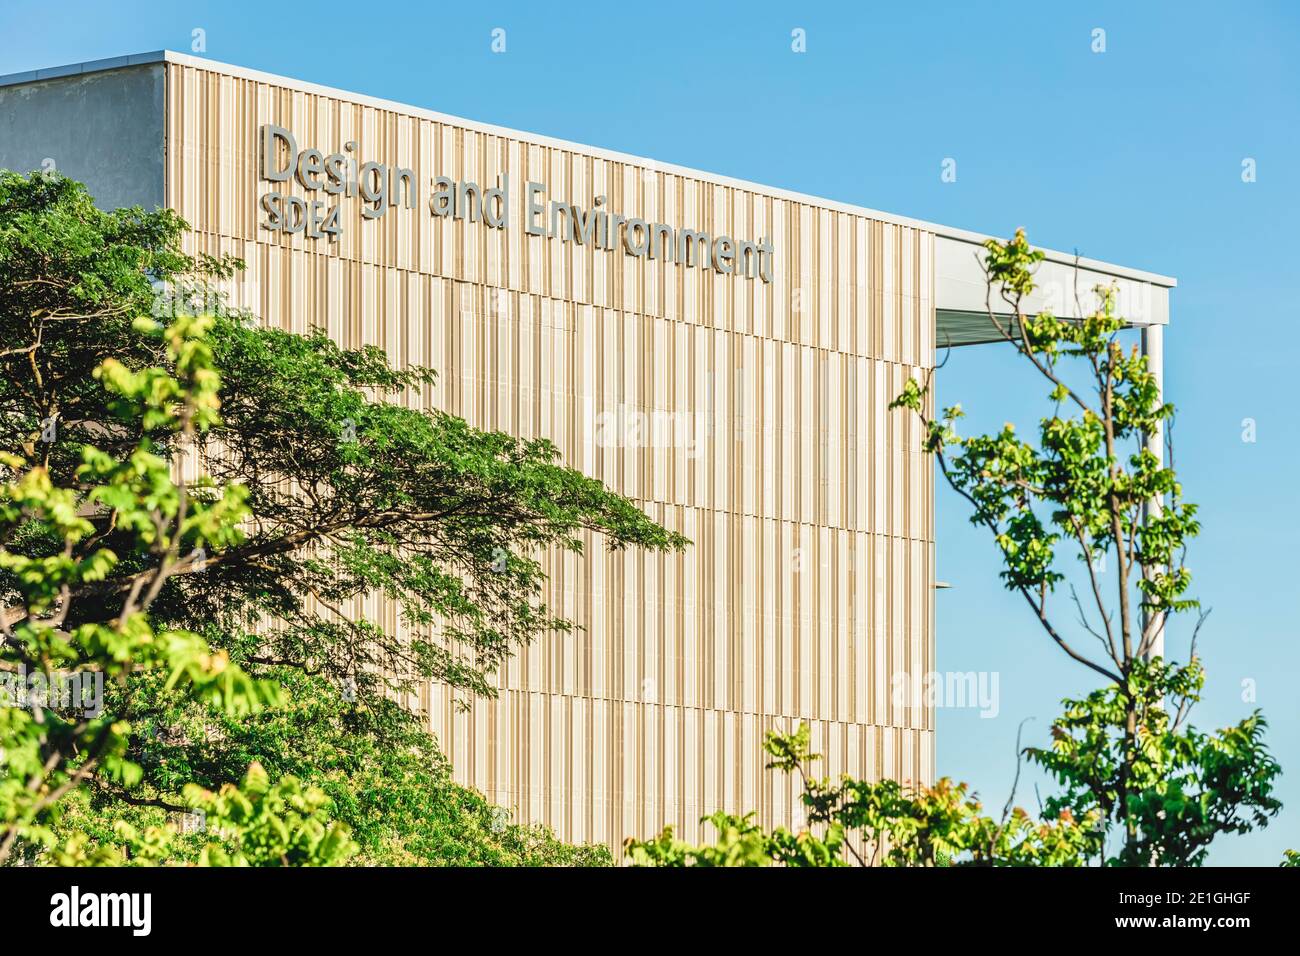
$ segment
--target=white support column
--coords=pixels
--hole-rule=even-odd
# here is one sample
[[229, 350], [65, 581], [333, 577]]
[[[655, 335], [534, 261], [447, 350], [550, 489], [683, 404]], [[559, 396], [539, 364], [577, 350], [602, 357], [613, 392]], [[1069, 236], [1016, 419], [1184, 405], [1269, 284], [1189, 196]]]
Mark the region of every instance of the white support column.
[[[1163, 400], [1164, 388], [1163, 349], [1163, 326], [1158, 324], [1143, 326], [1141, 334], [1142, 350], [1147, 360], [1148, 369], [1154, 374], [1159, 391], [1160, 400]], [[1153, 432], [1145, 436], [1146, 447], [1164, 465], [1164, 435], [1162, 427], [1158, 426]], [[1150, 658], [1162, 657], [1164, 653], [1164, 615], [1160, 614], [1157, 623], [1157, 631], [1146, 656]], [[1146, 502], [1146, 517], [1159, 516], [1163, 509], [1163, 496], [1156, 496]], [[1145, 611], [1142, 616], [1142, 629], [1145, 634], [1148, 619]]]

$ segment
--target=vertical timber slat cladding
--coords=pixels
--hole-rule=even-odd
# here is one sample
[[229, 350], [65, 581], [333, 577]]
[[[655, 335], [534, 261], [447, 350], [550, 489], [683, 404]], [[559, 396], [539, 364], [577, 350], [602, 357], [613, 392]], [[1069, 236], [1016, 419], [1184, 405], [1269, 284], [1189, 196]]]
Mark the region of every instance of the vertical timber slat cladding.
[[[915, 421], [885, 408], [907, 378], [934, 365], [934, 236], [928, 232], [735, 185], [435, 118], [179, 63], [167, 63], [167, 200], [194, 228], [190, 251], [237, 254], [249, 267], [230, 295], [270, 325], [300, 332], [319, 325], [345, 346], [379, 345], [394, 363], [433, 366], [438, 382], [401, 400], [462, 415], [475, 426], [554, 440], [568, 462], [639, 502], [650, 516], [693, 540], [681, 555], [605, 551], [600, 535], [588, 535], [584, 556], [549, 554], [549, 602], [581, 627], [520, 649], [498, 675], [499, 695], [460, 712], [444, 687], [428, 687], [417, 701], [460, 780], [567, 839], [618, 844], [671, 823], [686, 840], [704, 838], [698, 818], [714, 810], [757, 811], [766, 824], [798, 825], [799, 802], [793, 782], [764, 770], [761, 734], [808, 720], [825, 772], [932, 780], [934, 711], [923, 702], [893, 699], [891, 676], [934, 668], [933, 478]], [[355, 139], [363, 158], [416, 171], [417, 204], [364, 222], [359, 201], [340, 201], [340, 233], [334, 242], [260, 229], [259, 128], [269, 122], [293, 131], [300, 143], [332, 151]], [[546, 197], [586, 204], [603, 195], [610, 211], [710, 233], [773, 239], [776, 251], [770, 283], [524, 233], [524, 184], [545, 183]], [[509, 176], [508, 229], [432, 216], [426, 205], [434, 175], [491, 186]], [[598, 423], [636, 413], [668, 423], [668, 440], [648, 426], [638, 440], [602, 440]], [[391, 627], [402, 626], [396, 608], [376, 598], [363, 609]], [[288, 195], [307, 195], [292, 182], [279, 184]]]

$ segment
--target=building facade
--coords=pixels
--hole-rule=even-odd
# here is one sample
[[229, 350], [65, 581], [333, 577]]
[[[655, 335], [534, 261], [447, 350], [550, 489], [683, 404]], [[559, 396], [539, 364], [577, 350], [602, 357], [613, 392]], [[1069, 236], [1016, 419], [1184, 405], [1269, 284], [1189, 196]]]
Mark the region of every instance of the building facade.
[[[593, 537], [582, 555], [550, 555], [550, 605], [580, 627], [520, 649], [499, 676], [497, 698], [459, 701], [443, 687], [429, 686], [417, 703], [461, 781], [569, 840], [617, 844], [672, 824], [685, 839], [703, 838], [700, 817], [714, 810], [757, 811], [764, 823], [798, 825], [797, 789], [786, 776], [764, 771], [763, 732], [809, 722], [824, 772], [930, 782], [935, 768], [934, 710], [903, 690], [934, 667], [934, 477], [914, 418], [886, 409], [907, 378], [934, 368], [937, 347], [990, 340], [976, 235], [168, 52], [0, 78], [0, 168], [54, 168], [86, 182], [103, 205], [169, 206], [190, 223], [189, 251], [240, 256], [248, 268], [230, 296], [270, 325], [299, 332], [319, 325], [344, 346], [380, 345], [394, 363], [434, 367], [438, 383], [403, 400], [463, 416], [476, 427], [553, 440], [566, 462], [638, 502], [652, 518], [692, 540], [683, 553], [609, 552]], [[1157, 333], [1167, 319], [1171, 279], [1051, 254], [1041, 294], [1112, 280]], [[352, 609], [401, 632], [397, 608], [378, 599]]]

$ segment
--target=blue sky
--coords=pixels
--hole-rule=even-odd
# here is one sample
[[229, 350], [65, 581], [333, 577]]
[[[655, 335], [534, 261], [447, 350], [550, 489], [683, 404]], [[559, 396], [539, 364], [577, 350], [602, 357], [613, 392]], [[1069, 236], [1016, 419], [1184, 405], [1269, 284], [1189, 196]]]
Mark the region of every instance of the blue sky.
[[[1214, 609], [1200, 640], [1210, 677], [1198, 724], [1219, 727], [1261, 706], [1272, 723], [1271, 744], [1287, 771], [1280, 790], [1288, 809], [1263, 833], [1220, 841], [1211, 862], [1275, 864], [1285, 846], [1300, 847], [1300, 589], [1295, 582], [1297, 423], [1290, 404], [1295, 371], [1296, 267], [1300, 213], [1300, 14], [1291, 4], [1107, 3], [815, 3], [497, 4], [282, 4], [10, 0], [0, 10], [0, 74], [165, 47], [189, 52], [194, 28], [205, 30], [208, 57], [461, 115], [998, 235], [1024, 225], [1034, 243], [1176, 276], [1166, 360], [1167, 394], [1179, 407], [1177, 458], [1187, 496], [1201, 504], [1205, 531], [1190, 557], [1199, 595]], [[950, 492], [939, 495], [939, 576], [956, 586], [937, 595], [939, 669], [1000, 672], [1001, 714], [984, 721], [972, 709], [939, 712], [939, 772], [972, 781], [993, 807], [1001, 807], [1014, 772], [1015, 727], [1027, 717], [1025, 742], [1041, 742], [1061, 696], [1087, 690], [1092, 680], [1049, 645], [1019, 599], [998, 589], [996, 555]], [[1041, 389], [1004, 349], [958, 351], [941, 373], [940, 398], [967, 407], [970, 428], [1035, 423]], [[940, 182], [940, 163], [957, 159], [957, 182]], [[490, 33], [505, 28], [507, 53], [490, 52]], [[806, 30], [807, 53], [790, 51], [794, 28]], [[1093, 29], [1106, 30], [1106, 52], [1092, 53]], [[1242, 680], [1255, 681], [1256, 704], [1242, 702]], [[1241, 181], [1245, 158], [1255, 159], [1257, 182]], [[1246, 417], [1256, 421], [1257, 441], [1241, 440]], [[1023, 780], [1020, 800], [1033, 806], [1033, 777]]]

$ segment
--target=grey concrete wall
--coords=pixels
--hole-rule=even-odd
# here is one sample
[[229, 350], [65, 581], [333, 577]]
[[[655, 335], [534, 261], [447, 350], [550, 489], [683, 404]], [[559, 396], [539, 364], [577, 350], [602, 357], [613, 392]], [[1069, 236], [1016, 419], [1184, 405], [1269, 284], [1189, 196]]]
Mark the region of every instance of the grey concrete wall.
[[106, 71], [44, 79], [0, 86], [0, 168], [28, 172], [52, 163], [60, 173], [85, 182], [100, 208], [109, 209], [139, 204], [149, 210], [164, 204], [165, 95], [163, 63], [153, 63]]

